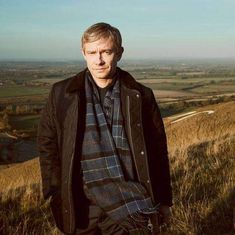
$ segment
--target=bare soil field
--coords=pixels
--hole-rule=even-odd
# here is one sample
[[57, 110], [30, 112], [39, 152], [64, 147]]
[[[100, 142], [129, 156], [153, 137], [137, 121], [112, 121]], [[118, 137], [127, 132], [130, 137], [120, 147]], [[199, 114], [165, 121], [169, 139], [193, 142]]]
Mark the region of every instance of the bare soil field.
[[195, 96], [196, 95], [190, 92], [184, 91], [165, 90], [162, 90], [156, 89], [154, 90], [153, 91], [153, 92], [156, 98], [159, 99], [169, 98], [170, 100], [167, 101], [171, 101], [171, 98], [178, 98], [187, 97], [191, 98]]

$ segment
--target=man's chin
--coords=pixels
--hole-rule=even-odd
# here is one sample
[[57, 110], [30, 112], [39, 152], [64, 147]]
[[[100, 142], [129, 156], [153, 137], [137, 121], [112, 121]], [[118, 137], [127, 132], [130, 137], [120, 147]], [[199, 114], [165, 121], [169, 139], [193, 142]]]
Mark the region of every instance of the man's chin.
[[99, 72], [101, 73], [94, 73], [93, 76], [98, 79], [110, 79], [111, 77], [112, 76], [108, 73], [103, 73]]

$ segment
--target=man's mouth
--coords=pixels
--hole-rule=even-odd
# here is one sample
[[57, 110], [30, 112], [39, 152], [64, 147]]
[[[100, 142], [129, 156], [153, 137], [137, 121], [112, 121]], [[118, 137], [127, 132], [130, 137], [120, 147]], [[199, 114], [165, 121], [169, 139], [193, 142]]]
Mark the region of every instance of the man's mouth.
[[93, 70], [97, 71], [103, 71], [107, 69], [108, 68], [98, 68]]

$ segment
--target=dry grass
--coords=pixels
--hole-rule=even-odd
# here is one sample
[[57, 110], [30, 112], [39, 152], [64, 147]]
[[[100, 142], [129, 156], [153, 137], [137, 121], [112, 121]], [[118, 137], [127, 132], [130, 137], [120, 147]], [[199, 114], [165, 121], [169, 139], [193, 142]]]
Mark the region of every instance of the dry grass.
[[39, 163], [38, 158], [7, 168], [0, 171], [0, 234], [9, 235], [44, 235], [48, 234], [53, 235], [57, 235], [58, 231], [55, 226], [49, 207], [49, 200], [47, 201], [43, 200], [41, 190], [41, 180], [39, 170]]
[[0, 234], [13, 235], [20, 235], [18, 234], [27, 235], [39, 235], [52, 234], [53, 228], [53, 223], [51, 214], [49, 209], [48, 202], [44, 202], [41, 198], [40, 194], [39, 185], [33, 185], [25, 187], [19, 188], [16, 190], [11, 190], [4, 194], [2, 194], [0, 208], [0, 230]]
[[[208, 109], [216, 111], [212, 115], [203, 114], [192, 117], [170, 125], [169, 119], [165, 121], [168, 139], [174, 197], [174, 203], [172, 220], [172, 224], [168, 231], [162, 233], [165, 235], [229, 235], [234, 233], [232, 222], [235, 194], [235, 168], [234, 164], [235, 148], [235, 102], [228, 103], [205, 107], [207, 111]], [[40, 192], [40, 180], [38, 166], [38, 159], [25, 163], [21, 167], [17, 165], [9, 169], [5, 169], [0, 172], [0, 231], [2, 228], [3, 234], [11, 235], [20, 234], [24, 235], [33, 234], [37, 235], [44, 234], [56, 235], [57, 233], [49, 208], [48, 202], [43, 201]], [[6, 190], [6, 186], [17, 179], [19, 175], [23, 176], [18, 184], [17, 182]], [[23, 187], [15, 189], [17, 184]]]
[[233, 234], [233, 212], [235, 197], [235, 167], [234, 163], [235, 149], [235, 102], [205, 107], [206, 109], [215, 110], [214, 115], [203, 114], [189, 118], [173, 124], [166, 122], [171, 165], [174, 194], [175, 199], [173, 213], [173, 224], [169, 234], [222, 235], [229, 234]]
[[8, 167], [1, 170], [0, 171], [0, 194], [14, 189], [24, 187], [33, 184], [40, 184], [40, 179], [39, 160], [40, 159], [36, 158], [35, 159], [27, 161], [23, 163], [18, 163], [11, 166], [8, 165]]

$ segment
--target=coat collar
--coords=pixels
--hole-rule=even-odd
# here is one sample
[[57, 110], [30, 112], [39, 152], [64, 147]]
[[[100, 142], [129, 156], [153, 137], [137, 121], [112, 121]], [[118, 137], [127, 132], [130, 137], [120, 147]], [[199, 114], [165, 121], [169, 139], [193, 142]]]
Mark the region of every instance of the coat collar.
[[[67, 86], [66, 91], [68, 93], [72, 93], [76, 91], [80, 91], [84, 89], [85, 79], [85, 75], [88, 70], [87, 68], [85, 69], [76, 75], [70, 78], [70, 80]], [[129, 73], [117, 67], [117, 73], [118, 71], [120, 81], [122, 85], [130, 89], [140, 90], [140, 84], [137, 82], [135, 80]]]
[[81, 72], [74, 76], [69, 79], [69, 82], [66, 88], [66, 92], [68, 93], [72, 93], [76, 91], [82, 90], [84, 88], [85, 80], [85, 75], [87, 71], [87, 69], [86, 69], [82, 71]]

